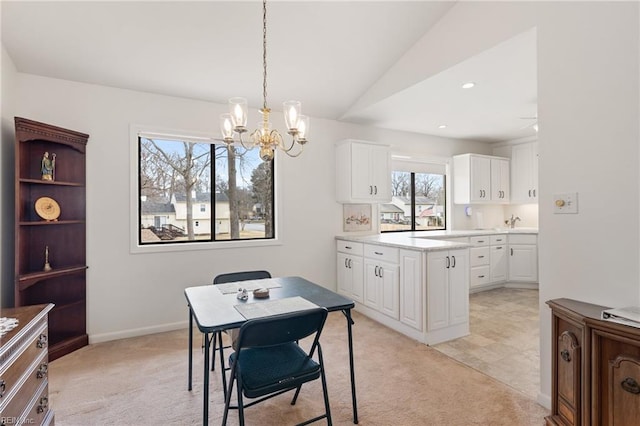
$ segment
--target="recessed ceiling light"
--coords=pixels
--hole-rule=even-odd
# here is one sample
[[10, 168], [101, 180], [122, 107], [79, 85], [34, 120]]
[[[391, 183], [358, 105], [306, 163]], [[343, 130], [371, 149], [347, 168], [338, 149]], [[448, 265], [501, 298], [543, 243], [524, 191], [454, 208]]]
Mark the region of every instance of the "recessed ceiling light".
[[464, 89], [474, 88], [475, 84], [474, 82], [467, 82], [460, 86]]
[[448, 128], [447, 127], [447, 125], [443, 124], [442, 124], [437, 127], [440, 129]]

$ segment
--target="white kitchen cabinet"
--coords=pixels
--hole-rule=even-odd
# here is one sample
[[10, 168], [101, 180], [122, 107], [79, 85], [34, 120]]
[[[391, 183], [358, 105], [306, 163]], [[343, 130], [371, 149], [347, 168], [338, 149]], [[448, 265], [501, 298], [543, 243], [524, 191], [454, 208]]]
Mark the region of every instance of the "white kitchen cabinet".
[[510, 190], [509, 167], [509, 159], [476, 154], [461, 154], [453, 157], [453, 174], [454, 204], [504, 204], [509, 202]]
[[491, 284], [503, 282], [507, 280], [508, 262], [507, 250], [508, 248], [506, 244], [501, 245], [490, 246], [490, 280]]
[[512, 188], [511, 201], [515, 203], [537, 203], [538, 197], [538, 153], [537, 142], [530, 142], [512, 146], [511, 169], [511, 176]]
[[511, 235], [509, 239], [509, 281], [520, 282], [529, 282], [534, 283], [538, 281], [537, 237], [534, 235]]
[[399, 266], [398, 261], [399, 249], [385, 246], [364, 244], [364, 304], [388, 316], [397, 320], [399, 319]]
[[364, 203], [382, 203], [391, 201], [391, 163], [390, 146], [371, 143], [362, 141], [347, 140], [339, 142], [336, 146], [336, 198], [338, 202], [345, 203], [359, 202]]
[[339, 240], [337, 243], [337, 288], [339, 293], [358, 302], [364, 303], [364, 289], [363, 248], [363, 244]]
[[447, 251], [436, 251], [427, 253], [427, 327], [429, 331], [442, 329], [460, 324], [467, 325], [466, 329], [468, 333], [469, 315], [468, 311], [469, 295], [469, 256], [467, 248]]
[[423, 289], [424, 285], [423, 268], [423, 253], [418, 251], [400, 249], [400, 321], [418, 330], [422, 330], [423, 326]]

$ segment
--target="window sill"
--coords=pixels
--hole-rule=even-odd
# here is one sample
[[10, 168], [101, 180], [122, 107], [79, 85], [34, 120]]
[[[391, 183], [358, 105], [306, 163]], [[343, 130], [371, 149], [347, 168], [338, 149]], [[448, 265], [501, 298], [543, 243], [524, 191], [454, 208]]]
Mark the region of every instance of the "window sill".
[[140, 245], [136, 242], [131, 244], [130, 253], [135, 254], [177, 252], [203, 250], [232, 249], [241, 248], [249, 248], [275, 246], [282, 245], [281, 240], [277, 239], [253, 240], [242, 240], [226, 241], [183, 243], [167, 243], [155, 245]]

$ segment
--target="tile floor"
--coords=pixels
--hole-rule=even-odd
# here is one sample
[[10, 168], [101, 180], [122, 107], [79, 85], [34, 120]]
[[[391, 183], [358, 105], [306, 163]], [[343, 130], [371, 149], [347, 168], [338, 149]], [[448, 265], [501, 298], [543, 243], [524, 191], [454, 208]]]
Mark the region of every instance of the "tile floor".
[[501, 288], [472, 294], [470, 296], [470, 324], [471, 334], [465, 337], [433, 346], [437, 350], [522, 392], [536, 401], [539, 390], [539, 331], [538, 290]]

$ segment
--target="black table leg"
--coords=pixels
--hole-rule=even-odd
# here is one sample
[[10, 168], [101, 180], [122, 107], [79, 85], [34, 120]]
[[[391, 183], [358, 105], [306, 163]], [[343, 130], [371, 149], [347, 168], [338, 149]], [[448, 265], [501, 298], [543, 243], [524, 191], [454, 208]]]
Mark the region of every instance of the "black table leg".
[[209, 366], [210, 350], [209, 346], [210, 342], [209, 333], [204, 333], [205, 342], [204, 365], [204, 377], [203, 400], [203, 426], [208, 426], [208, 411], [209, 407], [208, 403], [209, 389]]
[[188, 364], [188, 391], [192, 391], [192, 377], [193, 361], [192, 357], [193, 329], [193, 311], [189, 305], [189, 340], [188, 357], [189, 355]]
[[356, 396], [355, 373], [354, 365], [353, 348], [352, 329], [353, 321], [351, 317], [351, 311], [352, 310], [348, 309], [343, 311], [347, 319], [348, 336], [349, 354], [350, 371], [351, 381], [352, 399], [353, 411], [353, 423], [358, 425], [357, 400]]

